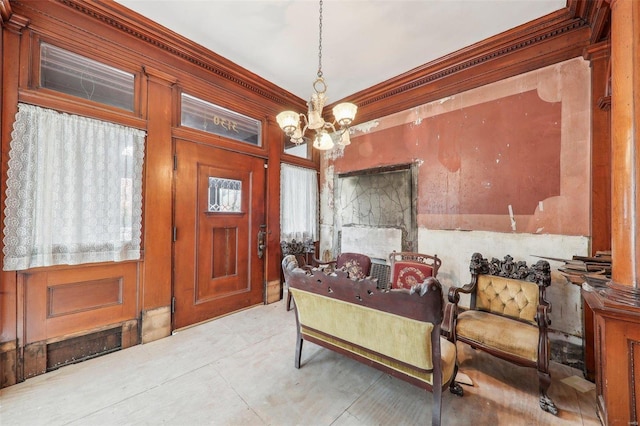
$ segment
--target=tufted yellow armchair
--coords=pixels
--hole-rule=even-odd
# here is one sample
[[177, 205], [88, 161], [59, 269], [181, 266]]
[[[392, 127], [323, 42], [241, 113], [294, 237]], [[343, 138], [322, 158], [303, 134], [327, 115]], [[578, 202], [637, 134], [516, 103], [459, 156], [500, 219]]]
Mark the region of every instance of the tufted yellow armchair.
[[[463, 287], [450, 287], [448, 297], [450, 303], [449, 336], [453, 342], [459, 341], [521, 366], [536, 368], [538, 372], [540, 399], [540, 405], [542, 409], [555, 415], [558, 411], [552, 400], [548, 397], [547, 392], [550, 385], [549, 362], [550, 353], [547, 328], [550, 324], [549, 314], [551, 307], [545, 298], [545, 291], [551, 281], [549, 262], [541, 260], [529, 268], [524, 261], [514, 262], [512, 257], [507, 255], [502, 262], [494, 257], [489, 263], [480, 253], [474, 253], [470, 262], [471, 282]], [[461, 293], [469, 295], [469, 308], [463, 308], [458, 306]]]

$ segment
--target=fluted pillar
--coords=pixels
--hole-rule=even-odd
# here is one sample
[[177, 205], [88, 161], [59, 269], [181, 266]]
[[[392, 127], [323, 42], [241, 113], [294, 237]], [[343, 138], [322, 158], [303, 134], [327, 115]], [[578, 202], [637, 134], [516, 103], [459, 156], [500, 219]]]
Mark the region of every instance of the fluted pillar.
[[612, 0], [611, 5], [611, 54], [612, 94], [611, 98], [612, 166], [612, 280], [608, 290], [609, 298], [620, 303], [640, 306], [640, 236], [638, 223], [640, 212], [640, 195], [638, 191], [640, 184], [640, 142], [638, 136], [640, 127], [640, 2], [633, 0]]

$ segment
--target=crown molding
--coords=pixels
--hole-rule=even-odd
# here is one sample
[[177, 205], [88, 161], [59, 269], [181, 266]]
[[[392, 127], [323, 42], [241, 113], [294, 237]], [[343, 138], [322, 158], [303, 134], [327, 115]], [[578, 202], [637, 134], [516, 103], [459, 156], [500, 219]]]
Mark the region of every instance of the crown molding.
[[76, 0], [55, 0], [63, 5], [104, 23], [147, 43], [189, 62], [214, 74], [222, 79], [229, 81], [243, 89], [253, 92], [261, 97], [280, 105], [290, 105], [295, 106], [304, 105], [304, 101], [294, 95], [223, 57], [172, 31], [167, 29], [113, 1], [93, 0], [84, 1]]
[[359, 121], [363, 121], [403, 110], [545, 66], [582, 55], [585, 48], [589, 45], [590, 33], [589, 22], [576, 14], [575, 10], [566, 8], [485, 40], [433, 61], [415, 69], [357, 93], [348, 98], [359, 107]]

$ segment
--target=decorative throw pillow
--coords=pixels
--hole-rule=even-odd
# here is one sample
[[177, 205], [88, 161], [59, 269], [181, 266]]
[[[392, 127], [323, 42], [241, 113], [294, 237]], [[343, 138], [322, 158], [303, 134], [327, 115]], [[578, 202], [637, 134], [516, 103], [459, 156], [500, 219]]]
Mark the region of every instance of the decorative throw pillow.
[[432, 276], [433, 270], [431, 266], [427, 265], [416, 265], [415, 263], [401, 262], [397, 262], [394, 266], [394, 280], [392, 288], [404, 288], [409, 289], [413, 286], [421, 283], [428, 277]]

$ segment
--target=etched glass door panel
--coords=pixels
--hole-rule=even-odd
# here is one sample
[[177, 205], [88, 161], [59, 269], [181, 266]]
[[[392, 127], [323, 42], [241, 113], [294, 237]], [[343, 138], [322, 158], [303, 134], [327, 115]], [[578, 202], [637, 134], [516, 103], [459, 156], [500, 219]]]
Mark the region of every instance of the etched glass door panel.
[[209, 177], [209, 189], [208, 193], [209, 197], [208, 202], [208, 212], [241, 212], [242, 186], [242, 182], [238, 180], [215, 177]]

